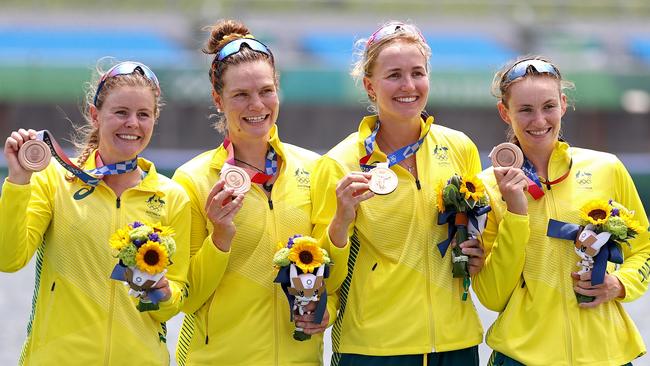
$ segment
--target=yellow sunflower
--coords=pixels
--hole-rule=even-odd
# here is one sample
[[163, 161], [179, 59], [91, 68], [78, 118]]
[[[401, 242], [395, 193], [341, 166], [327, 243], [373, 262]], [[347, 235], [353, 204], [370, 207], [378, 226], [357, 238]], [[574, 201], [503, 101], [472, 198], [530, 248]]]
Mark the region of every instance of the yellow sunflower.
[[439, 181], [436, 190], [437, 206], [440, 213], [444, 213], [445, 211], [445, 206], [443, 194], [444, 187], [444, 183], [443, 181]]
[[130, 243], [129, 229], [119, 229], [113, 234], [112, 234], [109, 240], [109, 243], [111, 247], [119, 251], [123, 248]]
[[146, 225], [150, 226], [153, 230], [154, 232], [158, 233], [159, 236], [173, 236], [175, 233], [172, 227], [168, 226], [164, 226], [159, 222], [158, 222], [154, 224], [147, 223]]
[[312, 273], [314, 269], [322, 265], [323, 263], [323, 255], [319, 248], [315, 239], [307, 237], [302, 237], [294, 239], [294, 243], [290, 250], [289, 256], [288, 257], [290, 261], [294, 263], [305, 273]]
[[165, 249], [157, 243], [150, 241], [140, 247], [136, 255], [136, 265], [139, 269], [152, 275], [163, 271], [168, 263], [168, 255]]
[[632, 230], [637, 234], [641, 233], [641, 232], [645, 231], [645, 227], [641, 226], [639, 222], [633, 218], [633, 216], [626, 212], [625, 213], [621, 212], [620, 216], [623, 220], [627, 228]]
[[606, 200], [592, 200], [585, 204], [580, 211], [580, 217], [589, 223], [595, 225], [600, 225], [606, 223], [611, 214], [611, 207]]
[[465, 201], [471, 199], [475, 202], [477, 202], [484, 196], [485, 192], [485, 187], [482, 182], [479, 178], [475, 176], [471, 176], [471, 177], [463, 179], [459, 190], [461, 194], [464, 194]]

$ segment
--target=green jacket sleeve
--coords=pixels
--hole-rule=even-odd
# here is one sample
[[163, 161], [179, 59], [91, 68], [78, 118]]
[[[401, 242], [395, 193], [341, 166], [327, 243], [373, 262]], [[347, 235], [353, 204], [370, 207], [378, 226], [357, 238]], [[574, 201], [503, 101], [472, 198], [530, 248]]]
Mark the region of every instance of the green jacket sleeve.
[[190, 250], [190, 260], [188, 272], [189, 289], [188, 296], [183, 305], [182, 311], [189, 314], [196, 312], [209, 298], [216, 289], [224, 274], [228, 263], [230, 253], [222, 252], [213, 244], [207, 228], [207, 222], [204, 212], [205, 203], [199, 200], [194, 182], [186, 173], [177, 170], [172, 179], [179, 183], [189, 195], [191, 211]]
[[14, 272], [20, 270], [29, 262], [37, 248], [41, 245], [45, 231], [49, 225], [52, 215], [51, 197], [44, 172], [33, 175], [30, 183], [26, 185], [17, 185], [6, 180], [2, 186], [2, 193], [0, 197], [0, 242], [0, 272]]
[[650, 240], [648, 231], [649, 223], [641, 200], [636, 189], [633, 181], [629, 174], [621, 162], [617, 161], [615, 165], [614, 180], [615, 178], [617, 188], [615, 197], [613, 199], [629, 209], [635, 212], [634, 218], [638, 221], [641, 227], [645, 229], [633, 239], [629, 240], [630, 246], [622, 245], [624, 260], [623, 264], [613, 273], [621, 282], [625, 289], [625, 297], [621, 300], [627, 302], [637, 299], [647, 291], [650, 274]]

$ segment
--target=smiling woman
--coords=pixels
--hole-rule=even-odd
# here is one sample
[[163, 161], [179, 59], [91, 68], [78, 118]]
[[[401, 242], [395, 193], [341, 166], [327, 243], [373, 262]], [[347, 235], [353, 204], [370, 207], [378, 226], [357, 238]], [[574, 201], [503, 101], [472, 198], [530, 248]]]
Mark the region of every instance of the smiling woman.
[[[624, 165], [612, 154], [571, 146], [560, 137], [562, 120], [567, 108], [567, 97], [563, 91], [572, 84], [563, 79], [558, 67], [542, 57], [525, 57], [512, 62], [494, 75], [493, 89], [501, 119], [511, 127], [510, 140], [520, 146], [523, 153], [523, 167], [490, 167], [481, 173], [494, 210], [488, 214], [487, 226], [482, 239], [487, 255], [485, 268], [475, 277], [474, 290], [486, 308], [500, 313], [487, 336], [487, 343], [494, 351], [488, 365], [523, 365], [598, 364], [626, 365], [647, 351], [641, 336], [621, 303], [637, 299], [647, 291], [648, 283], [644, 276], [650, 251], [647, 216], [634, 184]], [[586, 334], [590, 334], [588, 343], [583, 340]], [[548, 352], [552, 349], [567, 352]]]
[[225, 135], [224, 142], [215, 149], [203, 153], [178, 168], [173, 178], [184, 186], [191, 197], [193, 206], [189, 297], [183, 309], [186, 314], [179, 338], [177, 353], [177, 364], [282, 365], [286, 364], [321, 365], [322, 333], [328, 323], [327, 312], [321, 323], [312, 323], [308, 315], [294, 318], [307, 323], [299, 325], [311, 338], [302, 342], [293, 340], [294, 326], [284, 293], [272, 283], [277, 273], [272, 264], [276, 245], [297, 234], [308, 236], [312, 234], [310, 176], [318, 154], [280, 141], [276, 124], [279, 112], [278, 79], [272, 52], [262, 43], [255, 39], [245, 25], [237, 21], [223, 20], [207, 28], [211, 35], [203, 52], [215, 55], [209, 72], [214, 103], [218, 110], [217, 130]]
[[[14, 131], [5, 141], [4, 154], [8, 167], [8, 176], [2, 187], [0, 198], [0, 227], [13, 229], [4, 232], [0, 244], [0, 270], [10, 272], [20, 269], [36, 254], [36, 288], [27, 338], [20, 359], [21, 364], [68, 364], [73, 353], [77, 362], [88, 364], [114, 363], [119, 364], [168, 364], [169, 356], [164, 339], [165, 331], [164, 323], [178, 312], [187, 292], [187, 271], [189, 256], [190, 207], [187, 195], [176, 183], [157, 173], [153, 163], [137, 156], [148, 146], [159, 111], [160, 88], [154, 73], [145, 65], [135, 62], [122, 62], [108, 70], [88, 91], [84, 108], [87, 123], [77, 133], [79, 157], [69, 160], [51, 141], [48, 133], [25, 129]], [[158, 302], [157, 310], [145, 312], [137, 309], [127, 287], [111, 279], [111, 273], [118, 260], [108, 243], [113, 232], [133, 221], [149, 221], [174, 228], [177, 245], [173, 263], [168, 270], [150, 289], [142, 292], [140, 301], [150, 301], [155, 295]], [[52, 162], [43, 170], [36, 173], [23, 167], [18, 160], [19, 149], [38, 139], [43, 139], [59, 163]], [[146, 247], [139, 260], [153, 265], [154, 261]], [[153, 253], [158, 258], [166, 258], [170, 252]], [[152, 201], [162, 203], [152, 210]]]
[[[367, 39], [359, 40], [359, 60], [354, 66], [353, 75], [363, 86], [376, 115], [367, 116], [360, 122], [358, 130], [329, 151], [317, 164], [312, 184], [320, 194], [314, 195], [314, 221], [323, 241], [331, 241], [331, 247], [349, 252], [348, 274], [336, 295], [340, 307], [332, 332], [332, 365], [478, 365], [478, 345], [482, 339], [481, 323], [471, 300], [462, 301], [463, 279], [452, 277], [452, 258], [432, 251], [432, 244], [444, 241], [448, 236], [446, 225], [437, 225], [436, 187], [456, 173], [470, 178], [481, 170], [477, 148], [464, 133], [433, 124], [433, 118], [424, 111], [429, 95], [429, 60], [432, 51], [416, 26], [400, 22], [390, 22], [381, 27]], [[459, 242], [464, 258], [469, 258], [470, 273], [474, 274], [483, 264], [481, 250], [476, 239]], [[395, 190], [379, 190], [374, 187], [381, 181]]]

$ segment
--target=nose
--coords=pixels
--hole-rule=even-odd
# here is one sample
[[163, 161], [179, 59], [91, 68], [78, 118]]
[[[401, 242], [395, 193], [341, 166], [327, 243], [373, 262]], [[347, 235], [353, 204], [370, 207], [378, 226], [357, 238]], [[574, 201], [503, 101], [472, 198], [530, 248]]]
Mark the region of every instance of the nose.
[[125, 122], [125, 126], [131, 128], [135, 128], [138, 126], [138, 122], [136, 113], [130, 113], [126, 119]]
[[259, 111], [263, 109], [264, 109], [264, 104], [262, 100], [259, 95], [253, 95], [251, 101], [250, 100], [249, 110], [254, 111]]
[[406, 75], [403, 79], [403, 82], [401, 86], [402, 91], [411, 91], [415, 89], [414, 85], [414, 81], [412, 77], [410, 75]]

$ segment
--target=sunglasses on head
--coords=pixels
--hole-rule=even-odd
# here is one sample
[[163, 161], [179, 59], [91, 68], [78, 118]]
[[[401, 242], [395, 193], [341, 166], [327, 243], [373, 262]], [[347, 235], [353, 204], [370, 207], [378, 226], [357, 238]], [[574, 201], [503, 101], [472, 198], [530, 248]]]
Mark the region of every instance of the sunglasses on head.
[[215, 59], [217, 61], [221, 61], [236, 53], [240, 52], [241, 48], [244, 44], [248, 46], [251, 50], [265, 54], [273, 57], [271, 52], [266, 45], [255, 39], [249, 38], [242, 38], [234, 40], [228, 43], [220, 50]]
[[376, 30], [369, 38], [367, 43], [366, 48], [372, 44], [379, 41], [387, 36], [400, 32], [410, 33], [419, 37], [422, 41], [426, 43], [425, 39], [421, 33], [415, 26], [407, 24], [401, 23], [391, 23]]
[[532, 69], [536, 72], [542, 74], [549, 74], [561, 80], [561, 76], [559, 71], [556, 67], [549, 63], [545, 61], [537, 59], [531, 59], [527, 60], [521, 61], [512, 66], [510, 70], [504, 75], [503, 79], [503, 83], [509, 83], [513, 81], [518, 78], [522, 77], [529, 73], [529, 69]]
[[131, 61], [125, 61], [117, 64], [112, 67], [100, 78], [93, 103], [96, 107], [98, 96], [105, 83], [108, 78], [120, 75], [126, 75], [131, 74], [137, 71], [142, 75], [154, 83], [158, 89], [158, 93], [160, 93], [159, 81], [153, 71], [148, 67], [142, 63]]

